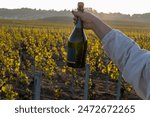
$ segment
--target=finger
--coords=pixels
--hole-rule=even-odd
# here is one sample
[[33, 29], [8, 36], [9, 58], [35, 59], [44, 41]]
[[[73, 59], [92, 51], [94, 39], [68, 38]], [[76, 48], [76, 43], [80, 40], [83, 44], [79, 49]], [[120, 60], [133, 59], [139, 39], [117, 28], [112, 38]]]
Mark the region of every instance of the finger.
[[90, 29], [91, 25], [87, 23], [83, 23], [83, 28], [86, 29]]
[[73, 20], [74, 24], [78, 23], [77, 22], [77, 17], [74, 17]]
[[76, 21], [77, 21], [77, 17], [74, 17], [73, 20]]
[[77, 24], [77, 21], [72, 22], [75, 24]]
[[87, 29], [85, 28], [87, 28], [87, 24], [83, 23], [83, 28]]

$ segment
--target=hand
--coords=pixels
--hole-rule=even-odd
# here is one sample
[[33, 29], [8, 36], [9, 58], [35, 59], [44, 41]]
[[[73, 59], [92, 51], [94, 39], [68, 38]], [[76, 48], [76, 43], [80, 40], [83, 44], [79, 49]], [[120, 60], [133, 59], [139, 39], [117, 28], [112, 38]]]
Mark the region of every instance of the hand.
[[95, 16], [92, 14], [88, 12], [83, 11], [85, 12], [76, 11], [72, 11], [72, 13], [74, 16], [75, 23], [76, 21], [78, 16], [83, 22], [83, 25], [85, 29], [93, 29], [94, 27], [94, 21], [93, 21], [96, 16]]
[[76, 22], [78, 16], [83, 22], [83, 25], [85, 29], [92, 29], [99, 38], [102, 39], [108, 32], [112, 30], [112, 29], [111, 27], [107, 25], [103, 22], [97, 17], [92, 14], [92, 13], [87, 12], [83, 11], [85, 12], [76, 11], [72, 11], [73, 15], [75, 16], [74, 19]]

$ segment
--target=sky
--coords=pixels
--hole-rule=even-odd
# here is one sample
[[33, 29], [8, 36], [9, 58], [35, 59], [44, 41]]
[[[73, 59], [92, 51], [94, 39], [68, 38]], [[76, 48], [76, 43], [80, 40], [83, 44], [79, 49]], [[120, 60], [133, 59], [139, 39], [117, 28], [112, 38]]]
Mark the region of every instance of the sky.
[[71, 10], [76, 8], [77, 7], [77, 3], [81, 1], [82, 2], [84, 2], [86, 8], [87, 7], [91, 7], [99, 12], [110, 13], [119, 12], [125, 14], [131, 14], [129, 15], [140, 13], [138, 14], [146, 13], [150, 13], [150, 0], [0, 0], [0, 8], [7, 8], [11, 9], [16, 8], [29, 8], [43, 9], [47, 10], [54, 9], [59, 11], [60, 10], [65, 10], [63, 9]]

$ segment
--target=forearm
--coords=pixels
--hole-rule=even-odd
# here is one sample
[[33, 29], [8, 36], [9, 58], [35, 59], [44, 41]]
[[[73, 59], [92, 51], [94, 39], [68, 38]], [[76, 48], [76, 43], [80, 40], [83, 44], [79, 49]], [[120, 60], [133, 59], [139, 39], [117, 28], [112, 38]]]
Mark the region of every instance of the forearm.
[[141, 98], [146, 99], [150, 99], [150, 80], [149, 78], [150, 74], [150, 69], [149, 71], [150, 65], [150, 53], [146, 50], [141, 49], [134, 41], [125, 35], [121, 32], [116, 30], [112, 30], [106, 35], [105, 36], [102, 41], [104, 49], [105, 50], [107, 54], [118, 67], [122, 73], [123, 76], [128, 83], [132, 84], [134, 88]]
[[107, 25], [98, 18], [97, 17], [93, 17], [92, 19], [92, 23], [93, 23], [92, 29], [99, 38], [102, 39], [106, 34], [112, 30], [112, 28], [111, 27]]

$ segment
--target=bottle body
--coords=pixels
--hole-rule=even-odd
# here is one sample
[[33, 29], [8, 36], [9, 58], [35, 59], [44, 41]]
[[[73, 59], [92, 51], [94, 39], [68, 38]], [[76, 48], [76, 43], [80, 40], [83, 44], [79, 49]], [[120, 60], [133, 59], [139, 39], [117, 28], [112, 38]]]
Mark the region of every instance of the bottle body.
[[70, 67], [77, 68], [81, 68], [85, 67], [86, 59], [87, 43], [87, 39], [83, 29], [83, 25], [80, 19], [78, 19], [77, 23], [74, 30], [73, 31], [68, 41], [68, 48], [67, 61], [67, 65]]

